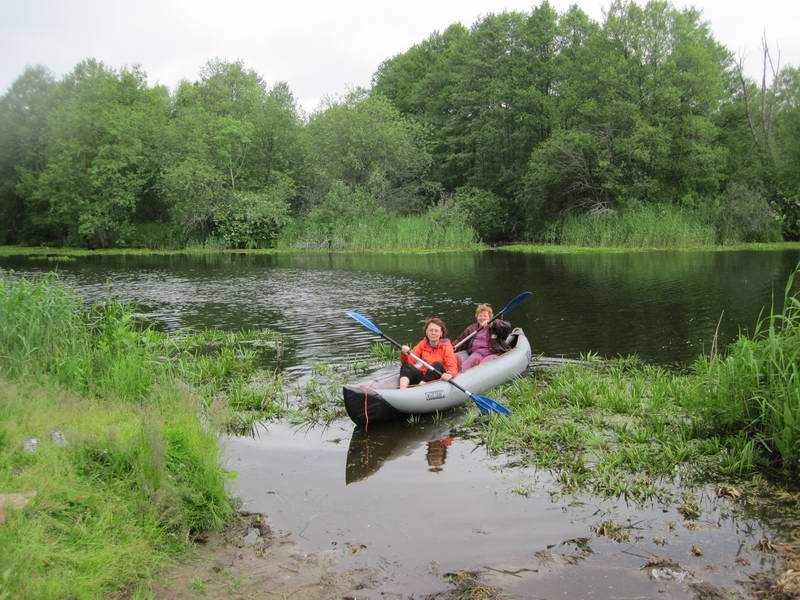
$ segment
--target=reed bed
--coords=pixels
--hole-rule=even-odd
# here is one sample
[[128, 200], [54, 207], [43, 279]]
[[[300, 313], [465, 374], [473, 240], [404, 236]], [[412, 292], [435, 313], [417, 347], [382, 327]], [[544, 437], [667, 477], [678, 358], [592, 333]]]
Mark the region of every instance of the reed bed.
[[576, 215], [570, 215], [551, 227], [546, 236], [546, 242], [569, 246], [590, 247], [663, 248], [677, 248], [714, 245], [716, 240], [716, 233], [714, 227], [704, 222], [696, 213], [668, 205], [644, 205], [640, 207], [623, 211], [603, 210]]
[[321, 230], [311, 225], [301, 223], [299, 227], [286, 234], [279, 242], [279, 247], [304, 248], [320, 248], [349, 251], [457, 250], [478, 248], [476, 232], [469, 226], [458, 222], [442, 223], [433, 219], [428, 215], [387, 215], [383, 213], [361, 215], [358, 219], [337, 223], [335, 228]]

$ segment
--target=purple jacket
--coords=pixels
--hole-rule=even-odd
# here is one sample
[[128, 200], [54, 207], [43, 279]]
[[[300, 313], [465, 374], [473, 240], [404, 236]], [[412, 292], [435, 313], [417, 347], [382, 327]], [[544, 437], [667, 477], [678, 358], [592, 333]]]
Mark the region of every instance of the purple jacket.
[[[505, 341], [512, 330], [511, 324], [501, 319], [497, 319], [490, 325], [490, 348], [493, 354], [501, 354], [511, 349]], [[457, 346], [460, 341], [478, 330], [480, 325], [476, 322], [466, 328], [453, 344]], [[465, 350], [471, 353], [471, 347], [475, 336], [457, 349], [457, 351]]]

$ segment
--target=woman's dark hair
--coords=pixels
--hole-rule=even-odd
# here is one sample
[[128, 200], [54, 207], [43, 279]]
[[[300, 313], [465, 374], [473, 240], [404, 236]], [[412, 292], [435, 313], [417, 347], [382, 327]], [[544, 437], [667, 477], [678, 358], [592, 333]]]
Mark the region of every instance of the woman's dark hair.
[[430, 324], [435, 324], [442, 329], [442, 339], [446, 338], [447, 334], [447, 330], [445, 325], [441, 318], [433, 317], [426, 320], [423, 327], [423, 336], [427, 338], [427, 329]]

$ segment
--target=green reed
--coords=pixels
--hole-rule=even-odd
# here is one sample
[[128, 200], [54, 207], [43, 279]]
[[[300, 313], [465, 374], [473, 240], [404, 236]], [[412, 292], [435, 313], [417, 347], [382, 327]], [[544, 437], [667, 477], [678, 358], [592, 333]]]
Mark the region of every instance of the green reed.
[[800, 269], [800, 265], [789, 278], [784, 291], [783, 308], [780, 312], [772, 310], [769, 315], [759, 319], [751, 336], [740, 335], [728, 348], [725, 356], [700, 357], [693, 366], [698, 383], [694, 393], [688, 396], [687, 405], [704, 417], [704, 421], [709, 429], [724, 434], [730, 432], [742, 432], [766, 448], [785, 466], [797, 470], [800, 466], [800, 298], [795, 290], [796, 277]]
[[476, 232], [470, 227], [462, 223], [441, 223], [427, 215], [389, 215], [380, 214], [364, 214], [351, 221], [339, 222], [333, 230], [318, 231], [312, 227], [307, 228], [299, 227], [279, 242], [279, 247], [310, 248], [321, 248], [337, 250], [364, 251], [445, 250], [473, 249], [478, 247]]
[[669, 205], [652, 205], [648, 204], [634, 209], [570, 215], [552, 227], [547, 235], [547, 241], [564, 245], [595, 247], [666, 248], [673, 248], [714, 245], [716, 237], [713, 226], [706, 224], [697, 214]]

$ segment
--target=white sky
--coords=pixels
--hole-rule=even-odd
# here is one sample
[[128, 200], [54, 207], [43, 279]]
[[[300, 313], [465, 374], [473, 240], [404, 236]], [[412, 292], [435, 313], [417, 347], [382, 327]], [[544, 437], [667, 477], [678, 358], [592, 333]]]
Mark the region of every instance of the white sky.
[[[150, 84], [160, 83], [173, 87], [181, 79], [195, 80], [202, 65], [209, 59], [244, 60], [245, 66], [258, 72], [270, 85], [279, 80], [286, 81], [305, 110], [313, 110], [324, 96], [341, 94], [355, 86], [369, 86], [371, 77], [381, 62], [457, 21], [469, 26], [483, 15], [510, 10], [530, 11], [537, 2], [522, 0], [408, 0], [388, 2], [381, 0], [229, 0], [225, 2], [201, 0], [0, 0], [0, 94], [4, 93], [27, 65], [42, 64], [60, 78], [82, 59], [93, 57], [115, 68], [139, 63], [148, 75]], [[781, 48], [781, 65], [800, 66], [800, 3], [796, 0], [700, 0], [693, 2], [672, 0], [677, 7], [696, 6], [710, 23], [714, 37], [737, 55], [745, 55], [746, 70], [751, 77], [760, 77], [759, 52], [761, 35], [765, 32], [772, 48]], [[592, 18], [599, 21], [609, 0], [550, 0], [559, 13], [575, 2]]]

